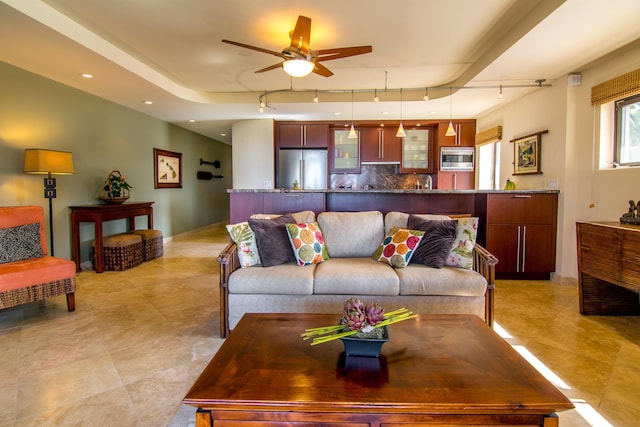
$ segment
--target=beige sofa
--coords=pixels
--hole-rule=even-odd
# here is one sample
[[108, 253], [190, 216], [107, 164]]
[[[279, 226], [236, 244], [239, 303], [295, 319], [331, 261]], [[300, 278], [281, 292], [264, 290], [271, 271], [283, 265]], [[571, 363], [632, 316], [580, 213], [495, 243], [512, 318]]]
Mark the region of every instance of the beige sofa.
[[[383, 216], [379, 211], [355, 212], [323, 212], [316, 217], [311, 211], [292, 214], [296, 222], [318, 222], [330, 257], [327, 261], [302, 267], [293, 262], [270, 267], [254, 266], [240, 269], [236, 243], [229, 244], [218, 257], [220, 268], [220, 334], [224, 338], [246, 312], [286, 313], [299, 312], [323, 312], [340, 314], [345, 299], [356, 295], [366, 302], [377, 302], [388, 310], [404, 307], [417, 313], [476, 314], [491, 325], [493, 321], [494, 267], [498, 260], [478, 244], [473, 247], [473, 269], [451, 267], [435, 268], [410, 263], [406, 268], [395, 268], [373, 259], [372, 254], [392, 227], [407, 227], [408, 213], [390, 212]], [[426, 214], [427, 219], [441, 219], [450, 217]]]

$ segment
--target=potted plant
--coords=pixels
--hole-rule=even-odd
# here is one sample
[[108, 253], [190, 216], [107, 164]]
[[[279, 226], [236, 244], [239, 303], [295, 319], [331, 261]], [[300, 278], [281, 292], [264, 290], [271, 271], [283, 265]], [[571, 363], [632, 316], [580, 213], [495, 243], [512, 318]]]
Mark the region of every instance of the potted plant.
[[123, 175], [118, 170], [113, 170], [106, 179], [101, 192], [100, 199], [108, 203], [124, 203], [130, 196], [130, 191], [133, 187], [127, 183]]

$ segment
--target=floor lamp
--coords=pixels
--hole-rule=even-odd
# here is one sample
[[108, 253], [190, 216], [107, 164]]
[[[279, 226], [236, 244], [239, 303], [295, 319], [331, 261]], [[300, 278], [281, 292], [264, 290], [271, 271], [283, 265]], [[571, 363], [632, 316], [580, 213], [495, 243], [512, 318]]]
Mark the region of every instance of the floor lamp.
[[50, 241], [50, 252], [53, 257], [54, 254], [54, 241], [53, 222], [52, 199], [56, 197], [56, 179], [51, 175], [64, 175], [75, 174], [74, 170], [72, 157], [72, 153], [62, 151], [39, 149], [25, 149], [24, 172], [35, 174], [48, 174], [44, 181], [44, 196], [49, 202], [49, 219]]

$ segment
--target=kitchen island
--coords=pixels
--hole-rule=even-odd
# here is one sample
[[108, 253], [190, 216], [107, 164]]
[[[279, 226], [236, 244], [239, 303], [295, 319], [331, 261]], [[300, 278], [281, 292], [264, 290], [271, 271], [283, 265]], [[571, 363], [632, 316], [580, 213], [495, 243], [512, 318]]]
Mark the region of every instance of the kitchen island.
[[479, 218], [477, 241], [501, 261], [496, 267], [497, 278], [548, 279], [555, 270], [557, 223], [558, 190], [486, 190], [356, 189], [302, 190], [267, 189], [230, 189], [230, 223], [246, 221], [251, 215], [260, 213], [279, 214], [309, 210], [319, 213], [325, 211], [352, 211], [376, 210], [385, 214], [391, 211], [399, 211], [409, 213], [425, 213], [467, 215]]

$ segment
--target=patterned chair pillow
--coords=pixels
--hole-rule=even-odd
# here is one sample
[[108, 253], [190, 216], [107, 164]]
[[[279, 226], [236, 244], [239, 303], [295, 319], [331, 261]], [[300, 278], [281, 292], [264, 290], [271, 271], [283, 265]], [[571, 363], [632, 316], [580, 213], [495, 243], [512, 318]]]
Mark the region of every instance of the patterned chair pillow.
[[0, 263], [6, 263], [44, 257], [44, 252], [41, 245], [40, 230], [40, 223], [32, 223], [18, 226], [0, 229]]

